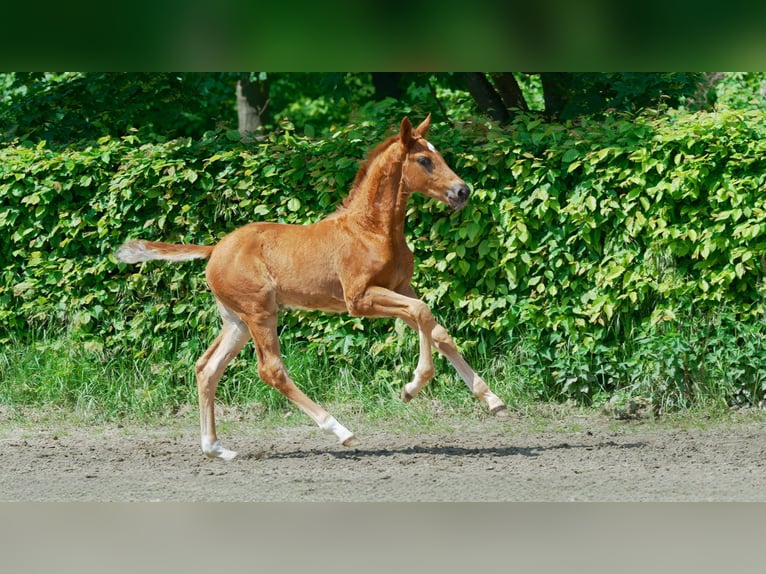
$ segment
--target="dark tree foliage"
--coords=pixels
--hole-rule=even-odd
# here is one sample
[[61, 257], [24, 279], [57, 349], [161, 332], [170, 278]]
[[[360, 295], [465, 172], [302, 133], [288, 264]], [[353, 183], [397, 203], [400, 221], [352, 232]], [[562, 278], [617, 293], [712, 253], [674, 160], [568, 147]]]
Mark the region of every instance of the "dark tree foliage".
[[[610, 111], [623, 112], [633, 112], [662, 103], [671, 107], [677, 106], [686, 99], [693, 99], [700, 85], [704, 80], [704, 74], [698, 73], [591, 73], [545, 72], [540, 74], [545, 104], [544, 116], [549, 120], [564, 120], [582, 116], [598, 116]], [[495, 74], [465, 73], [465, 81], [480, 110], [491, 118], [504, 123], [512, 117], [514, 109], [527, 110], [529, 106], [512, 74], [508, 73]]]
[[[438, 89], [461, 90], [468, 94], [475, 110], [500, 123], [507, 123], [520, 111], [526, 112], [532, 107], [518, 81], [532, 74], [467, 72], [461, 73], [231, 73], [27, 73], [5, 74], [0, 82], [0, 138], [34, 142], [46, 139], [50, 146], [68, 145], [76, 141], [93, 141], [104, 135], [120, 136], [131, 131], [165, 140], [181, 136], [201, 137], [208, 129], [237, 129], [236, 86], [244, 77], [260, 110], [269, 110], [261, 119], [265, 131], [276, 129], [285, 121], [308, 135], [325, 136], [330, 128], [389, 109], [379, 105], [386, 100], [396, 102], [396, 114], [421, 107], [446, 117], [451, 113], [437, 95]], [[633, 112], [662, 103], [672, 107], [695, 96], [705, 76], [697, 73], [543, 73], [536, 75], [541, 80], [545, 107], [540, 116], [548, 121], [600, 115], [613, 111]]]
[[693, 98], [703, 77], [702, 73], [549, 73], [541, 73], [546, 106], [545, 114], [550, 118], [567, 119], [581, 116], [602, 114], [609, 110], [624, 112], [633, 112], [656, 105], [661, 102], [671, 107], [675, 107], [685, 98]]
[[205, 130], [213, 129], [219, 121], [228, 120], [235, 112], [234, 86], [237, 78], [235, 74], [152, 73], [99, 73], [67, 74], [17, 73], [7, 88], [12, 95], [5, 98], [7, 104], [0, 108], [0, 133], [4, 138], [15, 137], [32, 141], [46, 140], [51, 145], [67, 145], [76, 140], [94, 140], [105, 135], [123, 135], [133, 128], [144, 134], [155, 134], [166, 138], [201, 135]]

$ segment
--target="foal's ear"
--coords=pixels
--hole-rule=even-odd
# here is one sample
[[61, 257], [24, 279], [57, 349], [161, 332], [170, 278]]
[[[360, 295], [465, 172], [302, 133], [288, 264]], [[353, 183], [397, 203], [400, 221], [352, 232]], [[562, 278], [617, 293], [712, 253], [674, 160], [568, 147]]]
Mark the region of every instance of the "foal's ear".
[[412, 125], [408, 117], [404, 117], [401, 123], [400, 138], [401, 142], [405, 147], [409, 147], [412, 137]]
[[430, 128], [431, 118], [431, 112], [427, 116], [415, 130], [416, 134], [424, 138]]

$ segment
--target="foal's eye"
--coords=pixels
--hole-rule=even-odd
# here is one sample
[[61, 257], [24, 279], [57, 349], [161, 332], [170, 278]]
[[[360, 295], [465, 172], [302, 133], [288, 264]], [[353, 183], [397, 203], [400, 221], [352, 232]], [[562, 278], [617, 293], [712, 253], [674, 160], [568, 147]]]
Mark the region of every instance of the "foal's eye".
[[416, 161], [421, 166], [426, 169], [430, 171], [432, 169], [433, 165], [432, 160], [427, 156], [419, 156]]

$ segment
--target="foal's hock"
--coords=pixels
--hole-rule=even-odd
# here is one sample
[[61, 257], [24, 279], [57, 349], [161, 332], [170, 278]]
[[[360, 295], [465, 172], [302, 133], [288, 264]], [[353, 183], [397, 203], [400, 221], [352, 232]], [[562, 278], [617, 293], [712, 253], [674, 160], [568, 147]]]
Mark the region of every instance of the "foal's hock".
[[494, 413], [504, 413], [505, 405], [460, 355], [448, 332], [436, 322], [428, 306], [418, 299], [410, 284], [414, 265], [413, 255], [405, 242], [404, 225], [407, 201], [411, 193], [418, 192], [449, 205], [454, 211], [466, 206], [470, 188], [447, 165], [439, 152], [424, 138], [430, 125], [430, 115], [415, 129], [407, 117], [402, 120], [399, 133], [380, 143], [357, 172], [350, 193], [336, 212], [311, 225], [292, 225], [260, 222], [248, 224], [228, 234], [215, 246], [182, 245], [138, 240], [126, 241], [115, 254], [120, 261], [132, 263], [154, 260], [181, 261], [207, 257], [206, 277], [224, 323], [221, 332], [195, 365], [199, 397], [202, 451], [208, 456], [231, 460], [237, 453], [223, 447], [215, 434], [214, 393], [225, 367], [252, 337], [255, 345], [260, 378], [290, 399], [322, 429], [333, 432], [344, 446], [354, 442], [354, 434], [303, 393], [291, 379], [281, 359], [277, 331], [277, 314], [282, 307], [349, 313], [354, 316], [400, 318], [419, 333], [419, 356], [413, 379], [401, 389], [404, 402], [413, 399], [434, 374], [432, 345], [450, 361], [472, 392]]

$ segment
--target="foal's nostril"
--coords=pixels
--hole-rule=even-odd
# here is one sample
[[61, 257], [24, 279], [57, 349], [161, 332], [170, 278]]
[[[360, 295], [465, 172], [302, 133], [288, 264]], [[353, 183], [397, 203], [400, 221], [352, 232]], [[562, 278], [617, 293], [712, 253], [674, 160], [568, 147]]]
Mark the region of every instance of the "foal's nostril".
[[470, 190], [466, 183], [463, 183], [459, 185], [457, 192], [458, 197], [461, 201], [465, 201], [469, 198]]

